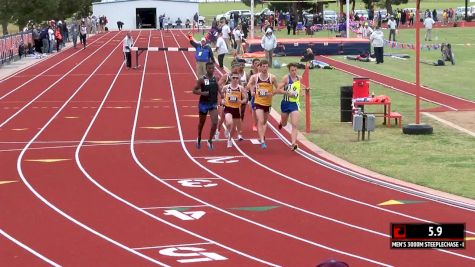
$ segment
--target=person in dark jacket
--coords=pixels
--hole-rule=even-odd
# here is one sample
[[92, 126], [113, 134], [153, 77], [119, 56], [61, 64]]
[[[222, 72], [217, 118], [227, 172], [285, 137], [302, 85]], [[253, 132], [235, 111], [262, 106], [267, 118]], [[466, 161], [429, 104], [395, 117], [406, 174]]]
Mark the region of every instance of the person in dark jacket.
[[300, 62], [306, 62], [311, 61], [315, 59], [315, 57], [311, 48], [307, 48], [304, 53], [301, 59], [300, 58]]
[[206, 63], [209, 62], [215, 63], [215, 61], [211, 47], [206, 43], [206, 39], [203, 37], [199, 43], [194, 40], [191, 34], [189, 34], [188, 38], [189, 36], [190, 43], [196, 50], [195, 54], [196, 64], [196, 73], [198, 77], [201, 77], [206, 74]]

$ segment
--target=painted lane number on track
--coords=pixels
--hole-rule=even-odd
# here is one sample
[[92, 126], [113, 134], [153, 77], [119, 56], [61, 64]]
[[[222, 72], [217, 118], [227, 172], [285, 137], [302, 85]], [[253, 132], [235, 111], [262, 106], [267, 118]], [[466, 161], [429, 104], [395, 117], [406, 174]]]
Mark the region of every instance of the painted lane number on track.
[[197, 220], [199, 219], [206, 214], [204, 211], [191, 211], [183, 212], [176, 210], [165, 210], [164, 215], [169, 215], [174, 216], [182, 220]]
[[185, 180], [179, 180], [178, 183], [179, 183], [183, 186], [188, 187], [205, 187], [203, 188], [209, 187], [213, 187], [218, 185], [217, 183], [213, 183], [211, 180], [203, 179], [187, 179]]
[[196, 247], [173, 247], [169, 248], [162, 249], [158, 252], [162, 255], [174, 257], [179, 257], [183, 259], [176, 260], [181, 263], [193, 263], [198, 262], [217, 261], [226, 260], [228, 259], [216, 253], [210, 252], [205, 252], [206, 250], [202, 248]]
[[234, 156], [223, 156], [221, 157], [206, 157], [205, 159], [210, 163], [219, 164], [228, 163], [236, 163], [240, 161], [236, 159], [234, 159]]

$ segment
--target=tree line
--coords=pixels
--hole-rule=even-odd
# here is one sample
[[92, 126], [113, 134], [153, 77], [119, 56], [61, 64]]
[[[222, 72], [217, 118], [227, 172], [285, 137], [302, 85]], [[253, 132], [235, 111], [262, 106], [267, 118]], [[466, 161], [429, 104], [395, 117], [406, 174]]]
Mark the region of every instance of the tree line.
[[0, 0], [0, 22], [2, 25], [3, 33], [8, 35], [8, 31], [7, 27], [10, 22], [16, 25], [21, 29], [31, 22], [38, 24], [53, 19], [59, 19], [63, 20], [74, 16], [78, 18], [90, 15], [92, 3], [95, 2], [100, 2], [100, 0], [28, 0], [24, 1], [18, 0]]

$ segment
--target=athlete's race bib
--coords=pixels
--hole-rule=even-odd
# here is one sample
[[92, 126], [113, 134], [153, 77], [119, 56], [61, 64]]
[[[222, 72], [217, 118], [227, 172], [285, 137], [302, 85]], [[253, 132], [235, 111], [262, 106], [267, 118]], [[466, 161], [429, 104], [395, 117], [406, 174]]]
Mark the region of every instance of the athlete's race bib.
[[234, 103], [238, 101], [238, 98], [235, 96], [229, 96], [229, 102], [233, 102]]
[[264, 97], [266, 97], [268, 95], [268, 91], [266, 90], [259, 90], [258, 92], [259, 96]]
[[209, 79], [204, 79], [204, 83], [205, 85], [209, 85], [210, 84]]

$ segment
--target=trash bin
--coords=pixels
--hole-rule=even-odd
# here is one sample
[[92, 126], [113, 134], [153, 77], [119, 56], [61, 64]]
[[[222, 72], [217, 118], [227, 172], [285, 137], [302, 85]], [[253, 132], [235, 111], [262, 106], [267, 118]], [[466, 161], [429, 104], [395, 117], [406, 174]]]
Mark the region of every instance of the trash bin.
[[340, 98], [341, 122], [352, 122], [352, 112], [353, 114], [352, 107], [352, 103], [353, 87], [351, 86], [343, 86], [341, 87], [340, 88]]
[[369, 78], [357, 77], [359, 78], [353, 78], [353, 92], [352, 97], [355, 98], [364, 98], [369, 97], [369, 88], [370, 82]]

